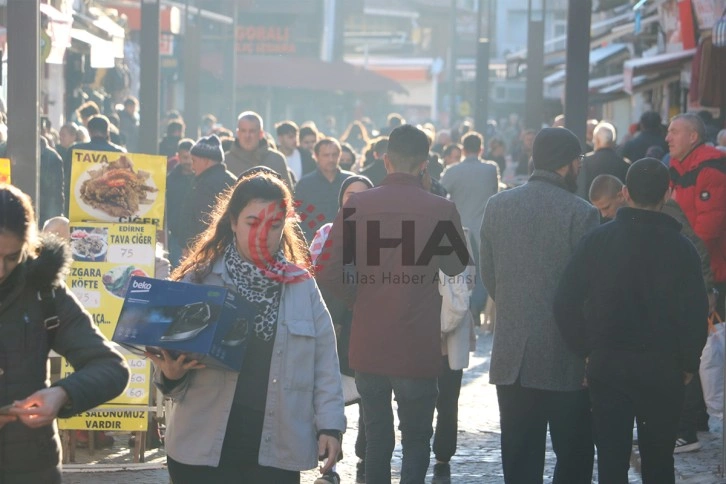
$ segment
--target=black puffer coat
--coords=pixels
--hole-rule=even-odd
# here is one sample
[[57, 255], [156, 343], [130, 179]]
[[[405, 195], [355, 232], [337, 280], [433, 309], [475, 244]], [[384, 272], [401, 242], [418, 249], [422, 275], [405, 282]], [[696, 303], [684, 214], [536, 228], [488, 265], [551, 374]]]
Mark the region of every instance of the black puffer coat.
[[[59, 417], [67, 417], [95, 407], [117, 396], [124, 390], [129, 378], [129, 370], [122, 356], [114, 350], [93, 323], [90, 315], [66, 287], [63, 281], [70, 263], [70, 251], [66, 244], [55, 239], [43, 239], [38, 255], [20, 264], [0, 287], [0, 402], [1, 406], [26, 398], [35, 392], [49, 386], [49, 378], [47, 360], [50, 349], [65, 357], [75, 370], [73, 374], [55, 383], [66, 391], [71, 403], [61, 410]], [[60, 444], [55, 425], [32, 430], [18, 421], [0, 427], [0, 483], [42, 482], [47, 483], [59, 482], [57, 469], [60, 459]], [[49, 287], [54, 289], [56, 313], [60, 321], [60, 327], [50, 331], [44, 326], [44, 316], [38, 297], [38, 291]]]

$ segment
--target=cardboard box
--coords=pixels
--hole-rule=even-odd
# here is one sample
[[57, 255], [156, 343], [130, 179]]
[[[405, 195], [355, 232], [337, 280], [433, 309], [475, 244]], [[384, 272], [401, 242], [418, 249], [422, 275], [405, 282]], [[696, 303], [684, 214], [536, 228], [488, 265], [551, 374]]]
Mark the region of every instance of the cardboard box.
[[132, 277], [112, 340], [137, 353], [150, 352], [159, 354], [159, 347], [168, 350], [174, 355], [183, 353], [209, 367], [240, 371], [247, 346], [247, 338], [256, 313], [254, 306], [236, 293], [223, 287], [192, 284], [139, 277]]

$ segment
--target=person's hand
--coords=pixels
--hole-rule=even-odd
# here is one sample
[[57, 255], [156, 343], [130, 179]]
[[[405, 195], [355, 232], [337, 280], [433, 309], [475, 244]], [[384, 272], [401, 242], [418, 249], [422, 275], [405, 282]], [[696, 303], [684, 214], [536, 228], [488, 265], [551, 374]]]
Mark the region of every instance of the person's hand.
[[711, 314], [715, 311], [716, 307], [717, 298], [717, 294], [713, 292], [709, 292], [708, 295], [709, 314]]
[[17, 416], [13, 415], [0, 415], [0, 430], [8, 423], [12, 422], [17, 420]]
[[318, 439], [318, 454], [320, 459], [325, 459], [324, 464], [320, 468], [321, 474], [324, 474], [331, 470], [337, 460], [341, 450], [341, 442], [336, 438], [329, 435], [321, 434]]
[[60, 387], [51, 387], [37, 391], [25, 399], [20, 401], [16, 401], [13, 406], [9, 411], [11, 415], [16, 417], [25, 425], [31, 428], [37, 428], [49, 425], [53, 422], [61, 408], [67, 403], [69, 399], [68, 395], [64, 389]]
[[145, 355], [152, 360], [155, 365], [159, 368], [167, 379], [172, 380], [179, 380], [190, 370], [205, 369], [205, 365], [199, 364], [197, 360], [185, 361], [187, 356], [183, 354], [180, 355], [175, 359], [170, 355], [168, 351], [161, 349], [161, 355], [155, 355], [149, 352], [145, 352]]
[[694, 376], [694, 374], [693, 373], [683, 372], [683, 380], [684, 386], [687, 386], [692, 380]]

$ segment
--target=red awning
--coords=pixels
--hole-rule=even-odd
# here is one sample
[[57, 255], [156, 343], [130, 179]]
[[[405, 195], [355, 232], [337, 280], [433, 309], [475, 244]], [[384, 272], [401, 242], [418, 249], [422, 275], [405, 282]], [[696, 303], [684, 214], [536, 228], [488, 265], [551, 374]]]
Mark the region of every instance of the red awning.
[[[240, 56], [238, 60], [237, 85], [241, 87], [271, 87], [318, 91], [369, 92], [387, 92], [408, 93], [398, 82], [361, 67], [355, 66], [341, 61], [335, 62], [325, 62], [315, 58], [275, 56]], [[201, 58], [202, 68], [210, 71], [219, 78], [223, 76], [222, 56], [206, 55]]]

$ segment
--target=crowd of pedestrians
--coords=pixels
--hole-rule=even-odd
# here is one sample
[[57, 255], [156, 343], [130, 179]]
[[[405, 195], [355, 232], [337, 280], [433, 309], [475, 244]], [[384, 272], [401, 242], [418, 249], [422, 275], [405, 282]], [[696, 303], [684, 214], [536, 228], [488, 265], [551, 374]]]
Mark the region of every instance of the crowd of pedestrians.
[[[413, 126], [394, 113], [379, 130], [368, 120], [355, 121], [338, 137], [321, 131], [311, 122], [282, 121], [273, 125], [253, 111], [244, 111], [231, 131], [210, 115], [205, 116], [198, 139], [184, 138], [185, 121], [171, 112], [158, 151], [167, 158], [166, 245], [175, 280], [225, 286], [259, 305], [242, 369], [240, 373], [208, 368], [181, 355], [149, 355], [156, 367], [154, 382], [171, 402], [165, 442], [172, 482], [299, 482], [300, 473], [322, 460], [319, 484], [340, 482], [335, 470], [346, 425], [344, 405], [359, 404], [359, 433], [356, 437], [357, 482], [390, 483], [395, 436], [392, 397], [396, 399], [403, 449], [401, 483], [422, 483], [429, 467], [433, 436], [434, 483], [450, 483], [450, 461], [456, 450], [458, 396], [476, 326], [496, 307], [490, 377], [499, 398], [504, 479], [507, 483], [542, 483], [548, 429], [557, 459], [555, 483], [591, 483], [595, 454], [601, 482], [626, 482], [635, 424], [645, 483], [673, 483], [673, 453], [699, 449], [696, 431], [709, 428], [698, 370], [710, 312], [723, 314], [726, 289], [726, 161], [716, 133], [697, 114], [676, 115], [665, 128], [658, 113], [646, 112], [622, 141], [609, 121], [589, 120], [585, 144], [566, 128], [562, 115], [540, 130], [523, 129], [516, 114], [477, 130], [468, 121], [438, 132], [433, 125]], [[45, 166], [58, 168], [41, 193], [40, 220], [27, 213], [24, 195], [7, 186], [0, 193], [0, 252], [6, 262], [0, 277], [0, 319], [15, 300], [16, 285], [45, 253], [29, 227], [67, 212], [72, 150], [134, 151], [138, 142], [138, 101], [129, 97], [118, 112], [105, 115], [92, 103], [78, 108], [78, 121], [44, 134]], [[74, 315], [76, 338], [97, 338], [98, 352], [87, 355], [110, 379], [86, 396], [69, 384], [51, 407], [43, 419], [76, 412], [109, 398], [127, 371], [91, 326], [80, 306]], [[30, 400], [22, 400], [38, 389], [0, 386], [0, 404], [20, 400], [8, 416], [0, 415], [0, 435], [23, 435]], [[36, 351], [43, 358], [49, 348], [74, 358], [60, 332]], [[14, 441], [1, 438], [0, 459]], [[21, 207], [21, 222], [10, 217], [15, 203]], [[48, 472], [56, 472], [57, 460], [48, 460]], [[68, 305], [79, 304], [67, 293]]]

